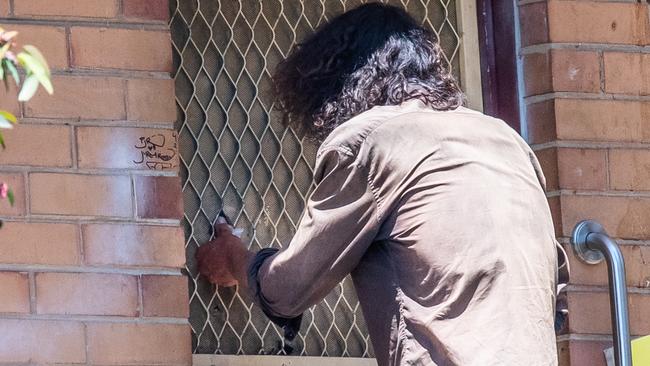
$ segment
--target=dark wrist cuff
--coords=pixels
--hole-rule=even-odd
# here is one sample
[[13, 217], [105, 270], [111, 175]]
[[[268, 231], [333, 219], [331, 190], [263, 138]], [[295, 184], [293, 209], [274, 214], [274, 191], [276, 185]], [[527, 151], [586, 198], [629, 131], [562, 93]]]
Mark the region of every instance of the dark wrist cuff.
[[290, 318], [279, 316], [275, 313], [273, 311], [261, 292], [261, 289], [259, 279], [259, 271], [265, 260], [276, 254], [279, 250], [275, 248], [265, 248], [257, 252], [248, 269], [248, 286], [254, 301], [262, 310], [267, 317], [274, 323], [283, 329], [285, 339], [290, 341], [294, 339], [299, 331], [302, 318], [302, 314], [296, 317]]

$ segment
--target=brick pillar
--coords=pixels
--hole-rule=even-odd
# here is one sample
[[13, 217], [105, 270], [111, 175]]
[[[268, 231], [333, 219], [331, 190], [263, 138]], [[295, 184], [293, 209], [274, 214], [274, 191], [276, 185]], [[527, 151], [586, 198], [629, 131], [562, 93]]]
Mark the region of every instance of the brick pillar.
[[650, 38], [648, 19], [648, 4], [631, 1], [539, 1], [521, 0], [519, 7], [521, 24], [528, 132], [528, 138], [542, 163], [549, 183], [549, 201], [553, 210], [559, 240], [567, 248], [572, 268], [572, 278], [568, 296], [570, 315], [567, 330], [558, 339], [561, 365], [605, 365], [602, 349], [611, 345], [609, 305], [605, 264], [590, 266], [578, 261], [570, 248], [569, 237], [575, 224], [582, 219], [592, 218], [600, 221], [622, 247], [627, 267], [627, 281], [630, 291], [630, 322], [633, 335], [650, 335], [650, 266], [646, 262], [650, 255], [650, 139], [650, 58], [641, 47], [647, 45]]
[[188, 323], [187, 281], [179, 272], [185, 262], [183, 234], [179, 226], [182, 210], [176, 141], [173, 125], [176, 118], [173, 82], [170, 77], [172, 57], [166, 0], [0, 0], [0, 21], [5, 28], [19, 31], [20, 44], [32, 43], [41, 49], [53, 68], [54, 96], [39, 94], [30, 102], [19, 106], [12, 90], [7, 96], [2, 87], [1, 105], [19, 115], [22, 124], [5, 134], [8, 148], [0, 153], [0, 179], [9, 183], [16, 192], [16, 206], [0, 203], [0, 215], [6, 223], [0, 231], [0, 364], [36, 363], [121, 365], [132, 364], [191, 365], [191, 341]]

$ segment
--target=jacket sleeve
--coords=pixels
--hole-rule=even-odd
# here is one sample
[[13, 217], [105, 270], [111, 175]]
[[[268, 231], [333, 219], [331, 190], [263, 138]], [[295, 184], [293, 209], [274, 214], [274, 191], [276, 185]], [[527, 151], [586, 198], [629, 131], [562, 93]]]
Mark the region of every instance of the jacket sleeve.
[[291, 318], [297, 316], [309, 307], [321, 300], [348, 274], [354, 269], [374, 239], [379, 229], [378, 209], [368, 172], [368, 165], [364, 158], [356, 156], [341, 148], [334, 147], [321, 151], [318, 155], [314, 177], [317, 185], [308, 201], [295, 235], [287, 248], [276, 253], [266, 252], [254, 260], [249, 273], [249, 287], [257, 304], [271, 317]]

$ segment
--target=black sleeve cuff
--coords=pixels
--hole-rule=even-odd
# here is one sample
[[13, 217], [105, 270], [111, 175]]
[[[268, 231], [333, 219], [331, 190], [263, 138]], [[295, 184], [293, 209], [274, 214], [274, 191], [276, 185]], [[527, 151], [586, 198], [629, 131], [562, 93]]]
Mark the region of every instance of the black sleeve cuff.
[[260, 268], [266, 259], [276, 254], [279, 250], [275, 248], [264, 248], [258, 252], [248, 268], [248, 283], [251, 294], [254, 301], [262, 310], [267, 317], [274, 323], [283, 329], [285, 339], [290, 341], [295, 338], [300, 328], [302, 318], [302, 314], [293, 318], [287, 318], [276, 316], [263, 296], [261, 290], [258, 273]]

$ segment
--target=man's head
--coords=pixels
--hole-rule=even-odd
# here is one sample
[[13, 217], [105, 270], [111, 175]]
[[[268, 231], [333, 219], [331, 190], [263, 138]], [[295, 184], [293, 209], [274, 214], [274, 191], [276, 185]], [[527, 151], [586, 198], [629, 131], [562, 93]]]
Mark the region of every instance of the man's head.
[[435, 36], [420, 26], [403, 9], [378, 3], [372, 3], [358, 7], [335, 18], [318, 28], [315, 33], [293, 48], [286, 60], [279, 64], [274, 75], [274, 90], [280, 110], [289, 124], [298, 130], [318, 139], [322, 139], [336, 127], [351, 118], [377, 105], [398, 105], [407, 100], [418, 99], [435, 110], [453, 110], [464, 102], [464, 96], [447, 67]]

